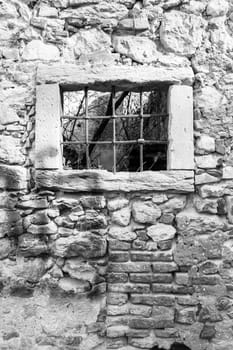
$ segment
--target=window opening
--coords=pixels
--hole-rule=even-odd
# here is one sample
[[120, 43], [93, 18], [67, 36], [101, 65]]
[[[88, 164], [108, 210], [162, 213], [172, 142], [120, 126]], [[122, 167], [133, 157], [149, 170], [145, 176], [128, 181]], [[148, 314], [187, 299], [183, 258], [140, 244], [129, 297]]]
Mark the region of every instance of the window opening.
[[139, 88], [138, 91], [119, 91], [113, 86], [110, 92], [106, 92], [91, 90], [87, 87], [79, 91], [67, 91], [63, 92], [63, 114], [61, 118], [62, 122], [62, 140], [63, 164], [65, 168], [78, 169], [104, 169], [115, 172], [122, 171], [167, 170], [167, 145], [168, 125], [167, 102], [167, 87], [154, 89], [149, 91]]

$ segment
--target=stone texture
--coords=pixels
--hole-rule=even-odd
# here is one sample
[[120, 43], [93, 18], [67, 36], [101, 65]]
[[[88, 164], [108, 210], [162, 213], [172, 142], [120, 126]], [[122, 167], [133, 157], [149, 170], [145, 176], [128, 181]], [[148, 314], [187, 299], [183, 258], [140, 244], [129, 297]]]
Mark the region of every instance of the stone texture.
[[52, 248], [53, 252], [56, 256], [65, 257], [77, 257], [92, 258], [101, 257], [105, 255], [106, 251], [106, 240], [103, 238], [89, 232], [80, 232], [76, 235], [57, 239]]
[[177, 228], [178, 232], [183, 234], [185, 235], [204, 234], [217, 231], [218, 230], [223, 230], [226, 226], [226, 222], [220, 217], [216, 215], [212, 215], [210, 216], [205, 214], [201, 214], [194, 211], [194, 210], [189, 209], [181, 212], [176, 215]]
[[145, 37], [129, 36], [114, 36], [113, 39], [112, 43], [115, 51], [128, 57], [139, 63], [145, 63], [156, 62], [158, 58], [159, 54], [157, 50], [156, 44], [151, 40], [150, 39]]
[[161, 215], [161, 211], [159, 207], [155, 204], [151, 202], [147, 202], [137, 201], [133, 203], [132, 208], [132, 214], [135, 221], [139, 223], [146, 223], [155, 224], [157, 220]]
[[129, 207], [126, 207], [119, 210], [113, 212], [111, 216], [112, 222], [122, 226], [126, 226], [129, 225], [130, 220], [131, 216], [131, 212]]
[[213, 154], [208, 154], [210, 155], [206, 155], [195, 157], [195, 160], [197, 167], [205, 169], [214, 168], [215, 168], [221, 164], [221, 157], [217, 155]]
[[199, 16], [191, 15], [178, 11], [172, 10], [172, 11], [165, 13], [160, 30], [160, 38], [161, 42], [165, 49], [176, 53], [181, 55], [185, 55], [189, 56], [195, 53], [195, 51], [201, 43], [203, 32], [204, 22]]
[[207, 15], [213, 17], [223, 16], [224, 15], [228, 12], [229, 6], [228, 2], [224, 0], [220, 1], [221, 0], [210, 0], [208, 3], [206, 10]]
[[28, 61], [34, 60], [49, 61], [55, 61], [59, 60], [60, 54], [58, 48], [55, 46], [50, 44], [46, 44], [39, 40], [33, 40], [27, 44], [23, 52], [22, 56], [23, 60]]
[[135, 239], [136, 239], [137, 236], [135, 232], [133, 232], [131, 226], [127, 227], [111, 226], [109, 230], [109, 236], [113, 238], [117, 239], [120, 241], [131, 241]]
[[10, 190], [19, 190], [26, 189], [27, 187], [27, 169], [23, 168], [24, 167], [16, 166], [0, 165], [0, 187], [1, 189]]
[[22, 153], [20, 147], [21, 149], [20, 141], [19, 139], [9, 136], [1, 135], [0, 138], [0, 161], [4, 163], [13, 164], [23, 164], [25, 160], [25, 158]]
[[207, 135], [201, 135], [203, 136], [199, 137], [196, 144], [199, 149], [209, 152], [214, 152], [215, 150], [215, 140], [214, 138]]
[[173, 226], [169, 225], [167, 225], [160, 223], [158, 223], [155, 225], [150, 226], [147, 230], [147, 235], [152, 238], [153, 241], [156, 242], [173, 239], [175, 235], [176, 231], [176, 230]]
[[215, 87], [211, 86], [206, 86], [202, 88], [196, 93], [195, 100], [195, 102], [196, 106], [200, 108], [205, 112], [207, 112], [211, 110], [218, 110], [218, 108], [222, 105], [226, 104], [226, 99], [224, 95], [218, 91]]
[[0, 103], [0, 124], [5, 125], [14, 123], [19, 121], [19, 118], [15, 110], [10, 107], [5, 103]]
[[70, 277], [80, 280], [85, 281], [89, 281], [90, 283], [94, 283], [96, 278], [96, 271], [91, 265], [84, 261], [78, 258], [73, 258], [75, 259], [67, 259], [65, 264], [63, 268], [61, 269], [65, 272], [68, 273]]

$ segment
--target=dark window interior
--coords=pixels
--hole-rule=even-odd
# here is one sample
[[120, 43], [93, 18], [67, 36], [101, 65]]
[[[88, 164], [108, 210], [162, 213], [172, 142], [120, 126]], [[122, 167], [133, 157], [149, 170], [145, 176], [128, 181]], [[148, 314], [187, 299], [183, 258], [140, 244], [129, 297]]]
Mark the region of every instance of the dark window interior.
[[63, 111], [62, 122], [63, 138], [62, 142], [63, 156], [63, 163], [65, 168], [76, 169], [104, 169], [115, 172], [124, 171], [134, 172], [146, 170], [166, 170], [167, 164], [167, 142], [168, 126], [167, 103], [167, 87], [154, 89], [149, 91], [145, 91], [141, 88], [136, 91], [118, 91], [113, 86], [111, 92], [105, 92], [90, 90], [87, 88], [77, 91], [67, 91], [63, 92]]

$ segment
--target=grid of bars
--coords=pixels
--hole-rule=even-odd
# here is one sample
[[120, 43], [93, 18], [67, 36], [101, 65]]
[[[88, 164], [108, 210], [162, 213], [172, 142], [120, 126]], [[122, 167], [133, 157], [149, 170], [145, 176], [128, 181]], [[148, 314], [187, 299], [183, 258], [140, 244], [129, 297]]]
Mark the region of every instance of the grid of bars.
[[[111, 92], [112, 104], [112, 115], [89, 116], [88, 109], [88, 87], [85, 87], [84, 91], [85, 107], [85, 116], [73, 115], [62, 115], [61, 120], [85, 120], [85, 141], [62, 141], [60, 146], [69, 145], [86, 145], [86, 168], [90, 170], [90, 159], [89, 146], [92, 145], [111, 144], [113, 148], [113, 173], [116, 173], [116, 165], [117, 161], [116, 156], [116, 145], [121, 144], [134, 145], [138, 144], [140, 151], [140, 171], [143, 171], [144, 157], [143, 152], [145, 144], [156, 144], [167, 145], [169, 141], [153, 140], [144, 140], [144, 118], [168, 117], [168, 113], [163, 113], [143, 114], [143, 89], [140, 90], [140, 114], [116, 114], [115, 101], [116, 103], [116, 90], [113, 85]], [[138, 139], [130, 140], [116, 140], [116, 118], [138, 118], [140, 123], [140, 136]], [[105, 140], [97, 141], [89, 140], [89, 120], [93, 120], [96, 119], [107, 119], [112, 120], [113, 130], [112, 141], [103, 141]]]

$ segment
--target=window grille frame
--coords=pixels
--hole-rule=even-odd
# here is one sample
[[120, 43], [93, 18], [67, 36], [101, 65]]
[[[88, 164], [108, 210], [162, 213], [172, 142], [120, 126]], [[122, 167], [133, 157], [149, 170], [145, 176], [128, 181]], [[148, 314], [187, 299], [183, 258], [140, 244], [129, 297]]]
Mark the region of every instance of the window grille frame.
[[[61, 143], [62, 150], [65, 145], [85, 145], [86, 169], [90, 169], [90, 162], [89, 145], [113, 145], [113, 167], [112, 171], [114, 174], [117, 172], [116, 145], [120, 144], [124, 144], [139, 145], [139, 170], [140, 172], [144, 171], [144, 157], [143, 153], [144, 149], [144, 145], [149, 144], [159, 144], [168, 146], [168, 140], [164, 141], [160, 140], [144, 140], [144, 131], [143, 127], [145, 118], [158, 118], [160, 117], [165, 118], [169, 118], [169, 113], [157, 113], [143, 114], [143, 92], [148, 91], [143, 89], [143, 87], [139, 87], [139, 96], [140, 112], [137, 114], [117, 114], [115, 106], [116, 98], [116, 89], [113, 85], [110, 91], [111, 95], [112, 113], [109, 115], [105, 115], [89, 116], [88, 107], [89, 107], [88, 100], [88, 92], [92, 91], [87, 85], [85, 88], [78, 91], [84, 91], [84, 95], [85, 115], [83, 116], [65, 115], [64, 112], [61, 116], [61, 125], [64, 120], [85, 120], [85, 141], [66, 141], [62, 140]], [[138, 139], [128, 140], [116, 140], [116, 123], [117, 119], [122, 119], [124, 118], [132, 118], [139, 119], [140, 134]], [[107, 119], [113, 123], [112, 134], [112, 141], [109, 140], [99, 141], [94, 140], [94, 141], [89, 140], [89, 121], [98, 119], [102, 120]], [[66, 91], [62, 91], [63, 95]], [[154, 90], [148, 90], [152, 92]], [[166, 98], [167, 101], [167, 95]]]

